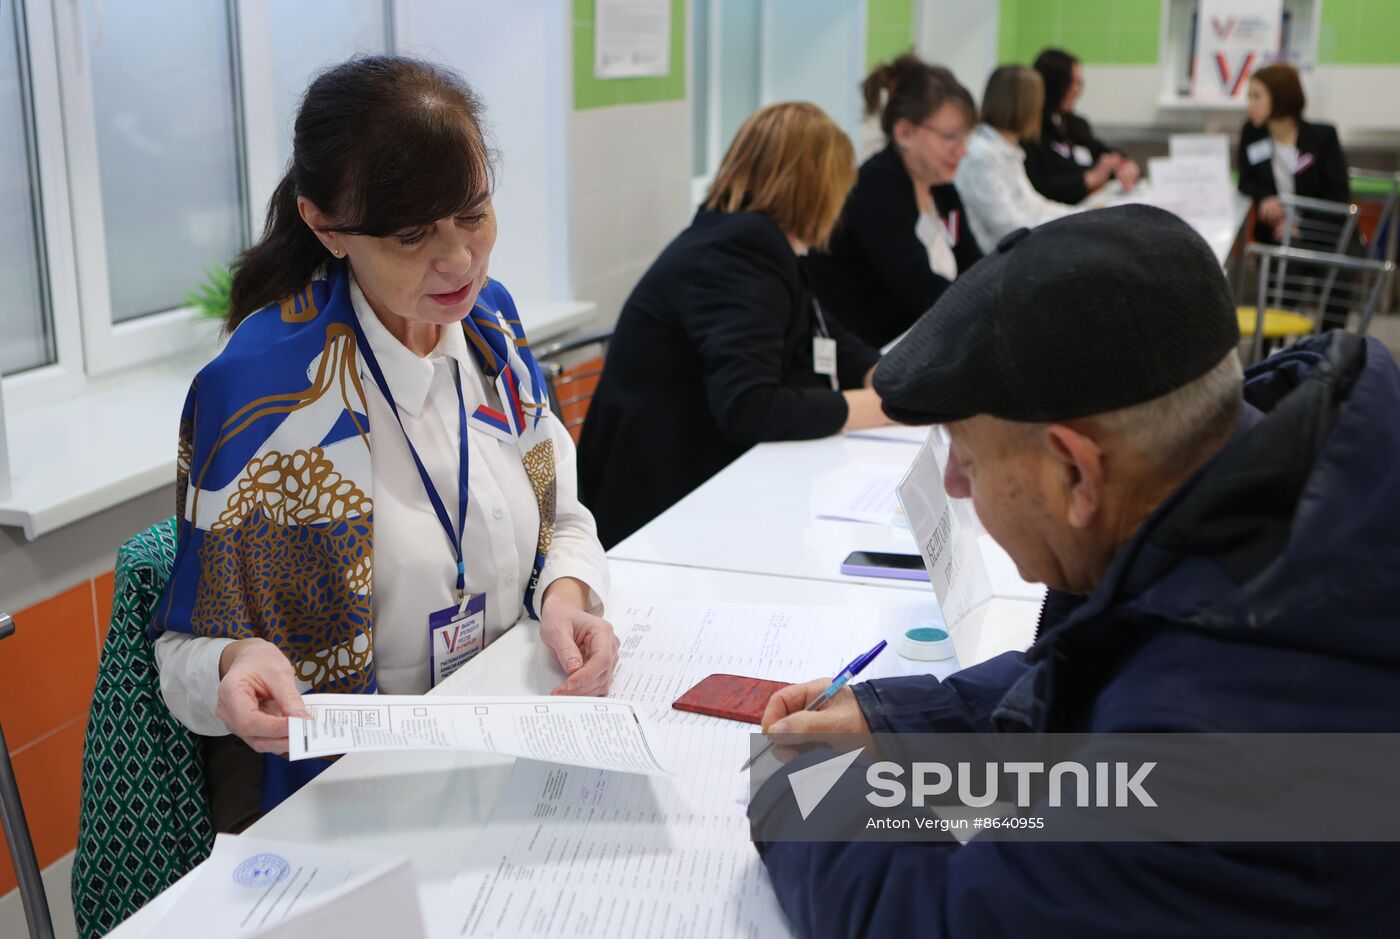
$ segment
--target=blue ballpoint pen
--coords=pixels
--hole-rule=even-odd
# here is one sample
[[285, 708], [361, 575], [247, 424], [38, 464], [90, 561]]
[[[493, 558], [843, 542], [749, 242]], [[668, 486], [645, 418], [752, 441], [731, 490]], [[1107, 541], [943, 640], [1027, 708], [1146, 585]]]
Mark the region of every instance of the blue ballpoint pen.
[[[869, 651], [856, 657], [835, 677], [829, 687], [803, 710], [812, 712], [822, 707], [870, 663], [887, 645], [886, 640], [882, 640]], [[740, 771], [743, 772], [775, 745], [771, 740], [767, 745], [743, 764]]]

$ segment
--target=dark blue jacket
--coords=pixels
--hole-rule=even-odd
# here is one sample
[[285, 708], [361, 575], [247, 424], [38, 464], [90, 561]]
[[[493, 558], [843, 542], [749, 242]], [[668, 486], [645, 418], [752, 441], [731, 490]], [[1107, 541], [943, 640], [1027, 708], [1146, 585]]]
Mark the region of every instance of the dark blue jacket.
[[[857, 698], [876, 732], [968, 731], [1400, 732], [1400, 371], [1380, 343], [1334, 332], [1302, 343], [1246, 373], [1247, 418], [1224, 450], [1157, 510], [1119, 553], [1096, 591], [1083, 600], [1051, 593], [1037, 641], [1027, 653], [1001, 656], [939, 682], [925, 676], [872, 681], [857, 686]], [[760, 847], [780, 902], [798, 932], [806, 936], [1024, 936], [1239, 937], [1400, 935], [1400, 844], [997, 843], [772, 843]], [[769, 798], [781, 773], [753, 801], [756, 815], [789, 804]]]

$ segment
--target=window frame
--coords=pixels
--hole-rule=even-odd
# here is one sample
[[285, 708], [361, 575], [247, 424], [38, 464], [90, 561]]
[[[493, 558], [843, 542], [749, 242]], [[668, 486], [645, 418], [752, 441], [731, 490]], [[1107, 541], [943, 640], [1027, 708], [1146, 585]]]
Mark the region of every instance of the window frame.
[[53, 362], [3, 377], [6, 406], [16, 410], [71, 396], [83, 387], [86, 375], [83, 359], [82, 331], [68, 181], [68, 169], [51, 5], [37, 0], [17, 0], [14, 11], [20, 36], [21, 88], [28, 98], [25, 106], [32, 133], [31, 158], [34, 162], [30, 177], [37, 180], [39, 239], [43, 254], [41, 273], [54, 351]]
[[[73, 210], [83, 221], [72, 229], [86, 373], [95, 377], [210, 346], [218, 326], [202, 319], [192, 307], [179, 305], [121, 323], [113, 323], [110, 293], [95, 112], [90, 77], [91, 71], [80, 3], [59, 2], [51, 6], [66, 147], [64, 152]], [[236, 181], [239, 188], [240, 241], [246, 245], [249, 231], [246, 169], [243, 142], [246, 135], [237, 54], [237, 7], [231, 0], [222, 0], [227, 28], [235, 134]]]

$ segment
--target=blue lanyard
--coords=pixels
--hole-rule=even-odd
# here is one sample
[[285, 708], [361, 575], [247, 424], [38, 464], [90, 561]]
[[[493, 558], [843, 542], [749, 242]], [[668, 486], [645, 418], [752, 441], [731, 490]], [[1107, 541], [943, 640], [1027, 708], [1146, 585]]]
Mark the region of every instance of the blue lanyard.
[[468, 445], [468, 425], [459, 367], [456, 362], [452, 360], [452, 372], [459, 405], [459, 505], [457, 524], [455, 528], [442, 500], [407, 431], [390, 388], [357, 319], [352, 317], [351, 322], [354, 328], [361, 353], [378, 387], [399, 424], [427, 495], [456, 559], [457, 570], [456, 587], [459, 603], [465, 595], [465, 572], [462, 545], [469, 498], [467, 449]]

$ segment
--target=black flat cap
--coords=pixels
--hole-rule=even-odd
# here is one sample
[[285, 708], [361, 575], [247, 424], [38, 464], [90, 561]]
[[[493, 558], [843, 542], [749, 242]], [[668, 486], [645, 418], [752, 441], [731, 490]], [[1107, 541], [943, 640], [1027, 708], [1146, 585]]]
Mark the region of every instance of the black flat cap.
[[1169, 212], [1145, 205], [1128, 205], [1085, 212], [1012, 233], [956, 281], [880, 362], [873, 381], [889, 417], [910, 424], [948, 423], [982, 414], [1023, 422], [1065, 421], [1139, 404], [1178, 389], [1215, 367], [1240, 342], [1235, 305], [1221, 268], [1209, 246], [1188, 224]]

